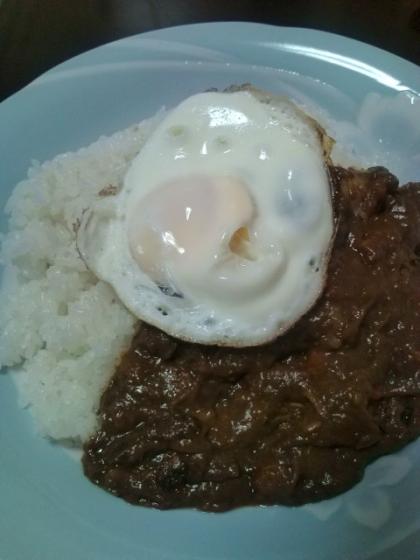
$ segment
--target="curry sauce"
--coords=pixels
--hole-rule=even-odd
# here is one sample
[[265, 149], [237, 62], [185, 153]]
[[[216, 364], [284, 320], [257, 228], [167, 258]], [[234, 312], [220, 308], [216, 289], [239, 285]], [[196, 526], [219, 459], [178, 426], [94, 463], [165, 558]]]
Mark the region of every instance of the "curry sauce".
[[96, 484], [134, 504], [164, 508], [193, 507], [210, 511], [220, 511], [251, 504], [299, 504], [328, 498], [351, 487], [362, 477], [365, 466], [378, 456], [395, 451], [420, 434], [420, 183], [398, 187], [397, 179], [381, 167], [362, 171], [331, 168], [337, 229], [324, 292], [315, 306], [286, 334], [268, 345], [242, 349], [211, 347], [179, 341], [143, 323], [100, 400], [100, 428], [85, 445], [83, 462], [85, 474]]

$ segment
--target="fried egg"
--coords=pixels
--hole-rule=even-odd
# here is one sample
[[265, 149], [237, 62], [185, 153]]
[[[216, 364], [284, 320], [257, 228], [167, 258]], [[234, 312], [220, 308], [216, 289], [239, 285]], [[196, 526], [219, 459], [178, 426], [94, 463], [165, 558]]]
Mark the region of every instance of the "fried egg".
[[103, 199], [83, 214], [77, 236], [79, 250], [88, 267], [101, 279], [112, 285], [119, 298], [135, 316], [178, 338], [205, 344], [247, 346], [265, 343], [285, 332], [313, 305], [323, 288], [334, 229], [331, 195], [327, 166], [329, 140], [318, 125], [288, 100], [251, 89], [244, 91], [199, 93], [188, 98], [167, 113], [129, 167], [121, 191]]

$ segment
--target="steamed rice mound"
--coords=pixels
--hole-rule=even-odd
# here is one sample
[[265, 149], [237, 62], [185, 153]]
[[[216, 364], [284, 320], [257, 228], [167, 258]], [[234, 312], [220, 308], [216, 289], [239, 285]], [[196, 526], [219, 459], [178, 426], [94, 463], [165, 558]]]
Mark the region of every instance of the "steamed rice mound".
[[0, 257], [4, 270], [0, 299], [0, 366], [21, 366], [15, 376], [22, 406], [30, 407], [39, 429], [43, 434], [55, 439], [85, 440], [96, 427], [96, 412], [101, 393], [112, 374], [122, 352], [129, 344], [134, 331], [136, 320], [117, 299], [111, 287], [95, 278], [86, 268], [77, 251], [75, 241], [75, 225], [83, 210], [92, 204], [100, 191], [110, 185], [119, 186], [131, 161], [139, 151], [159, 119], [155, 118], [108, 137], [104, 137], [75, 153], [63, 154], [42, 165], [34, 164], [28, 172], [28, 178], [17, 185], [6, 206], [9, 222], [9, 232], [1, 237]]

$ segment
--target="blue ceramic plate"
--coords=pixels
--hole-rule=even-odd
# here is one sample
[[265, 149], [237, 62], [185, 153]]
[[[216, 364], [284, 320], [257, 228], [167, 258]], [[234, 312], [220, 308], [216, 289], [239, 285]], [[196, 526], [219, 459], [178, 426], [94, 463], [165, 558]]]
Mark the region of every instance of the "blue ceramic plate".
[[[51, 70], [0, 105], [0, 143], [1, 165], [0, 208], [4, 204], [15, 183], [23, 177], [32, 159], [43, 160], [90, 143], [102, 134], [109, 134], [156, 112], [163, 105], [169, 106], [189, 95], [212, 86], [223, 87], [233, 83], [251, 82], [263, 88], [290, 95], [305, 104], [316, 103], [336, 134], [370, 163], [384, 161], [404, 179], [420, 178], [420, 123], [419, 112], [420, 70], [411, 63], [367, 45], [324, 32], [243, 23], [216, 23], [167, 29], [125, 39], [85, 53]], [[11, 377], [0, 375], [0, 560], [165, 560], [277, 559], [288, 560], [363, 560], [369, 558], [402, 558], [412, 560], [420, 558], [420, 440], [398, 454], [380, 459], [369, 468], [362, 483], [342, 496], [316, 505], [299, 508], [246, 508], [223, 514], [206, 514], [190, 510], [162, 512], [130, 506], [98, 489], [83, 477], [80, 465], [64, 452], [36, 435], [29, 412], [19, 410]]]

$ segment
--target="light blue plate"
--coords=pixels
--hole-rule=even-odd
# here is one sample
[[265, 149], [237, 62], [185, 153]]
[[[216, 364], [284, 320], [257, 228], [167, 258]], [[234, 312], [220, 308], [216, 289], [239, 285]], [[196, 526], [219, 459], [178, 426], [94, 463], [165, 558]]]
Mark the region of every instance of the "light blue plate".
[[[194, 511], [158, 511], [133, 507], [96, 488], [83, 477], [80, 465], [59, 448], [35, 435], [29, 412], [17, 409], [15, 389], [8, 375], [0, 375], [0, 560], [204, 560], [271, 560], [360, 560], [375, 558], [414, 560], [420, 558], [420, 440], [394, 456], [383, 458], [370, 467], [363, 482], [345, 495], [315, 506], [299, 508], [247, 508], [224, 514], [207, 514]], [[4, 204], [15, 183], [23, 177], [32, 159], [42, 160], [81, 146], [150, 115], [164, 105], [170, 106], [188, 95], [213, 86], [220, 87], [248, 81], [269, 90], [287, 93], [304, 103], [313, 101], [325, 108], [333, 119], [360, 123], [368, 108], [382, 107], [382, 112], [392, 113], [395, 103], [402, 105], [409, 123], [419, 111], [420, 71], [416, 66], [381, 50], [336, 35], [301, 29], [286, 29], [246, 23], [217, 23], [166, 29], [119, 41], [83, 54], [53, 69], [0, 105], [0, 208]], [[386, 132], [374, 118], [364, 136], [396, 150], [399, 124]], [[420, 134], [413, 128], [408, 146], [411, 166], [400, 171], [408, 177], [420, 168]], [[342, 128], [344, 136], [358, 134], [349, 125]]]

